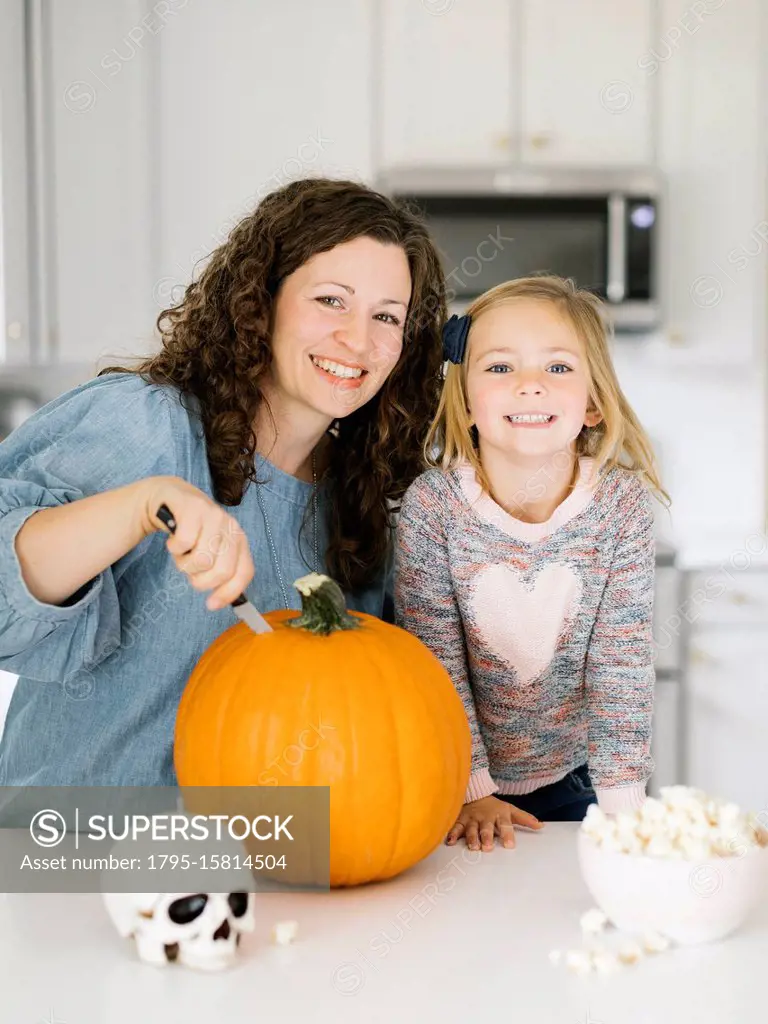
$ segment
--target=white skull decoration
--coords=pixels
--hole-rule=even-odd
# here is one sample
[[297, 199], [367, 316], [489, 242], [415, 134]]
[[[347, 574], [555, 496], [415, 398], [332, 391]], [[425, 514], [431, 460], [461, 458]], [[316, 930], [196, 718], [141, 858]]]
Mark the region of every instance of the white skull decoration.
[[[101, 872], [101, 890], [106, 909], [121, 936], [135, 938], [137, 954], [145, 962], [161, 966], [174, 962], [202, 970], [219, 970], [233, 965], [242, 933], [255, 930], [254, 895], [250, 890], [253, 880], [250, 870], [239, 866], [234, 870], [227, 870], [223, 879], [218, 872], [219, 884], [234, 890], [226, 893], [147, 893], [113, 892], [112, 880], [125, 881], [125, 870], [118, 870], [113, 875], [106, 869]], [[111, 851], [118, 859], [138, 855], [146, 869], [151, 853], [157, 857], [160, 848], [171, 857], [175, 854], [179, 859], [192, 853], [195, 860], [223, 854], [240, 864], [244, 851], [243, 844], [226, 835], [219, 840], [207, 837], [193, 844], [178, 837], [168, 842], [153, 845], [149, 835], [143, 833], [136, 840], [125, 838], [116, 842]], [[191, 886], [200, 885], [201, 870], [197, 871], [197, 881], [181, 872], [165, 871], [156, 884], [173, 884], [179, 876]]]
[[244, 891], [226, 893], [101, 893], [108, 912], [120, 935], [135, 938], [137, 952], [141, 960], [161, 967], [174, 961], [200, 970], [220, 970], [233, 965], [242, 933], [253, 931], [255, 926], [253, 907], [254, 894]]

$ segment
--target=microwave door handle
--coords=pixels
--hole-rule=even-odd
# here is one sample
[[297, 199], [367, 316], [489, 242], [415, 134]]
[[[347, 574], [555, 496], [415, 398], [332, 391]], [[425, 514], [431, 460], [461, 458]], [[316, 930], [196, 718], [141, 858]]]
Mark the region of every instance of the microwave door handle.
[[608, 233], [607, 278], [606, 294], [609, 301], [615, 303], [622, 302], [626, 295], [626, 197], [622, 194], [614, 193], [608, 196]]

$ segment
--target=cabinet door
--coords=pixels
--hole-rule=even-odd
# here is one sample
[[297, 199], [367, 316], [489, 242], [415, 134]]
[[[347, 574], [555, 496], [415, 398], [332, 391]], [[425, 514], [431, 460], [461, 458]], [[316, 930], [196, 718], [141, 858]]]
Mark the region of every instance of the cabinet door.
[[679, 740], [680, 706], [680, 681], [676, 678], [657, 678], [655, 689], [652, 742], [651, 753], [655, 763], [655, 769], [648, 787], [649, 795], [658, 797], [660, 788], [681, 783], [680, 745]]
[[[41, 119], [50, 124], [50, 134], [38, 126], [47, 147], [43, 153], [50, 203], [43, 211], [51, 251], [42, 257], [52, 278], [48, 314], [51, 325], [49, 357], [55, 362], [91, 364], [143, 350], [153, 328], [152, 275], [153, 208], [151, 179], [152, 159], [150, 129], [155, 98], [150, 96], [151, 64], [158, 42], [149, 29], [159, 30], [163, 15], [152, 14], [141, 0], [118, 0], [106, 4], [97, 0], [72, 0], [66, 4], [44, 4], [44, 32], [51, 51], [41, 53], [50, 82], [49, 103]], [[163, 32], [172, 32], [174, 18], [170, 18]]]
[[512, 108], [513, 88], [512, 3], [507, 0], [382, 0], [380, 128], [381, 136], [381, 160], [383, 165], [436, 164], [484, 165], [508, 161], [512, 153]]
[[682, 592], [681, 573], [675, 566], [657, 565], [653, 617], [653, 631], [655, 650], [655, 667], [657, 675], [666, 672], [676, 673], [680, 671], [682, 658], [681, 651], [681, 624], [680, 607], [683, 596]]
[[23, 0], [5, 0], [0, 6], [3, 28], [0, 34], [0, 362], [4, 365], [24, 365], [32, 357], [30, 313], [29, 225], [27, 216], [29, 205], [28, 130], [25, 106], [26, 79], [28, 75], [25, 58], [25, 5]]
[[56, 292], [57, 357], [61, 362], [112, 361], [155, 348], [154, 321], [159, 310], [178, 300], [197, 263], [225, 240], [232, 226], [267, 193], [295, 178], [326, 173], [359, 179], [371, 178], [372, 42], [373, 0], [334, 0], [333, 8], [298, 0], [267, 4], [244, 0], [208, 5], [179, 0], [149, 6], [141, 0], [71, 0], [66, 4], [46, 4], [50, 19], [51, 144]]
[[716, 796], [735, 801], [745, 807], [757, 811], [768, 809], [768, 747], [765, 742], [768, 729], [768, 637], [761, 629], [736, 628], [692, 636], [687, 683], [686, 719], [687, 781]]
[[[658, 56], [659, 161], [666, 178], [666, 216], [662, 216], [665, 304], [670, 337], [691, 350], [681, 356], [727, 366], [730, 372], [753, 373], [753, 366], [764, 359], [766, 334], [765, 257], [768, 240], [764, 131], [765, 119], [765, 63], [767, 15], [765, 0], [708, 3], [709, 15], [697, 19], [690, 0], [663, 0], [659, 9], [666, 31], [654, 48]], [[741, 435], [731, 439], [731, 446], [749, 449], [763, 412], [752, 412], [742, 390], [743, 412], [738, 416]], [[696, 442], [710, 450], [712, 442], [700, 436]], [[672, 43], [669, 35], [676, 27], [681, 37]], [[740, 503], [761, 499], [740, 496]], [[731, 478], [744, 471], [732, 469]]]
[[[742, 568], [743, 562], [749, 558], [750, 554], [745, 547], [741, 553], [743, 557], [738, 569], [726, 562], [711, 569], [690, 573], [686, 593], [686, 599], [683, 609], [687, 618], [696, 632], [717, 629], [731, 629], [735, 626], [751, 626], [768, 630], [768, 573], [762, 568]], [[754, 550], [758, 550], [757, 541], [755, 537]]]
[[189, 3], [158, 38], [160, 49], [158, 73], [159, 123], [164, 127], [157, 139], [160, 176], [157, 207], [160, 215], [160, 272], [155, 299], [166, 304], [177, 297], [196, 263], [225, 241], [233, 225], [256, 206], [263, 196], [295, 179], [323, 174], [368, 181], [372, 176], [373, 41], [373, 0], [337, 0], [331, 5], [294, 0], [268, 4], [244, 0], [228, 0], [223, 4]]
[[623, 164], [646, 163], [652, 160], [650, 91], [654, 79], [639, 63], [651, 44], [651, 1], [645, 0], [524, 0], [522, 7], [522, 159], [545, 164]]

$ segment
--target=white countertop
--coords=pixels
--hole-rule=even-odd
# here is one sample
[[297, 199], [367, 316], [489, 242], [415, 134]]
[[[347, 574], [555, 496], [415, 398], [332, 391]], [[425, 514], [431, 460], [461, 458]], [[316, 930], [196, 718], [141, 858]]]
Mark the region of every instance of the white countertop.
[[[528, 1024], [677, 1024], [681, 1021], [718, 1024], [763, 1019], [765, 1003], [764, 975], [768, 956], [768, 905], [763, 904], [741, 930], [722, 942], [654, 955], [613, 975], [580, 977], [548, 962], [548, 951], [579, 946], [579, 916], [593, 904], [580, 878], [576, 857], [576, 823], [550, 823], [538, 834], [519, 832], [517, 849], [483, 854], [444, 845], [409, 872], [387, 883], [324, 894], [257, 894], [257, 931], [244, 937], [235, 970], [205, 975], [176, 965], [156, 969], [137, 960], [131, 939], [120, 939], [106, 915], [99, 894], [0, 894], [0, 1017], [9, 1024], [226, 1024], [293, 1021], [362, 1024], [377, 1022], [454, 1022], [510, 1020]], [[270, 926], [285, 918], [299, 921], [299, 937], [292, 946], [271, 946]]]

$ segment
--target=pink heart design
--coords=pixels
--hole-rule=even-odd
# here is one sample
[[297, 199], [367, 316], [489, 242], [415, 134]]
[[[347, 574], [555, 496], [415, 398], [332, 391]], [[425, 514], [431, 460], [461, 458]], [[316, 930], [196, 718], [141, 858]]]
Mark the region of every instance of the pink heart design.
[[558, 640], [565, 626], [575, 615], [581, 594], [581, 580], [571, 567], [563, 563], [553, 563], [538, 573], [532, 587], [523, 583], [522, 574], [507, 565], [492, 565], [478, 574], [472, 599], [474, 618], [486, 644], [495, 654], [514, 667], [518, 685], [525, 686], [533, 682], [551, 663]]

